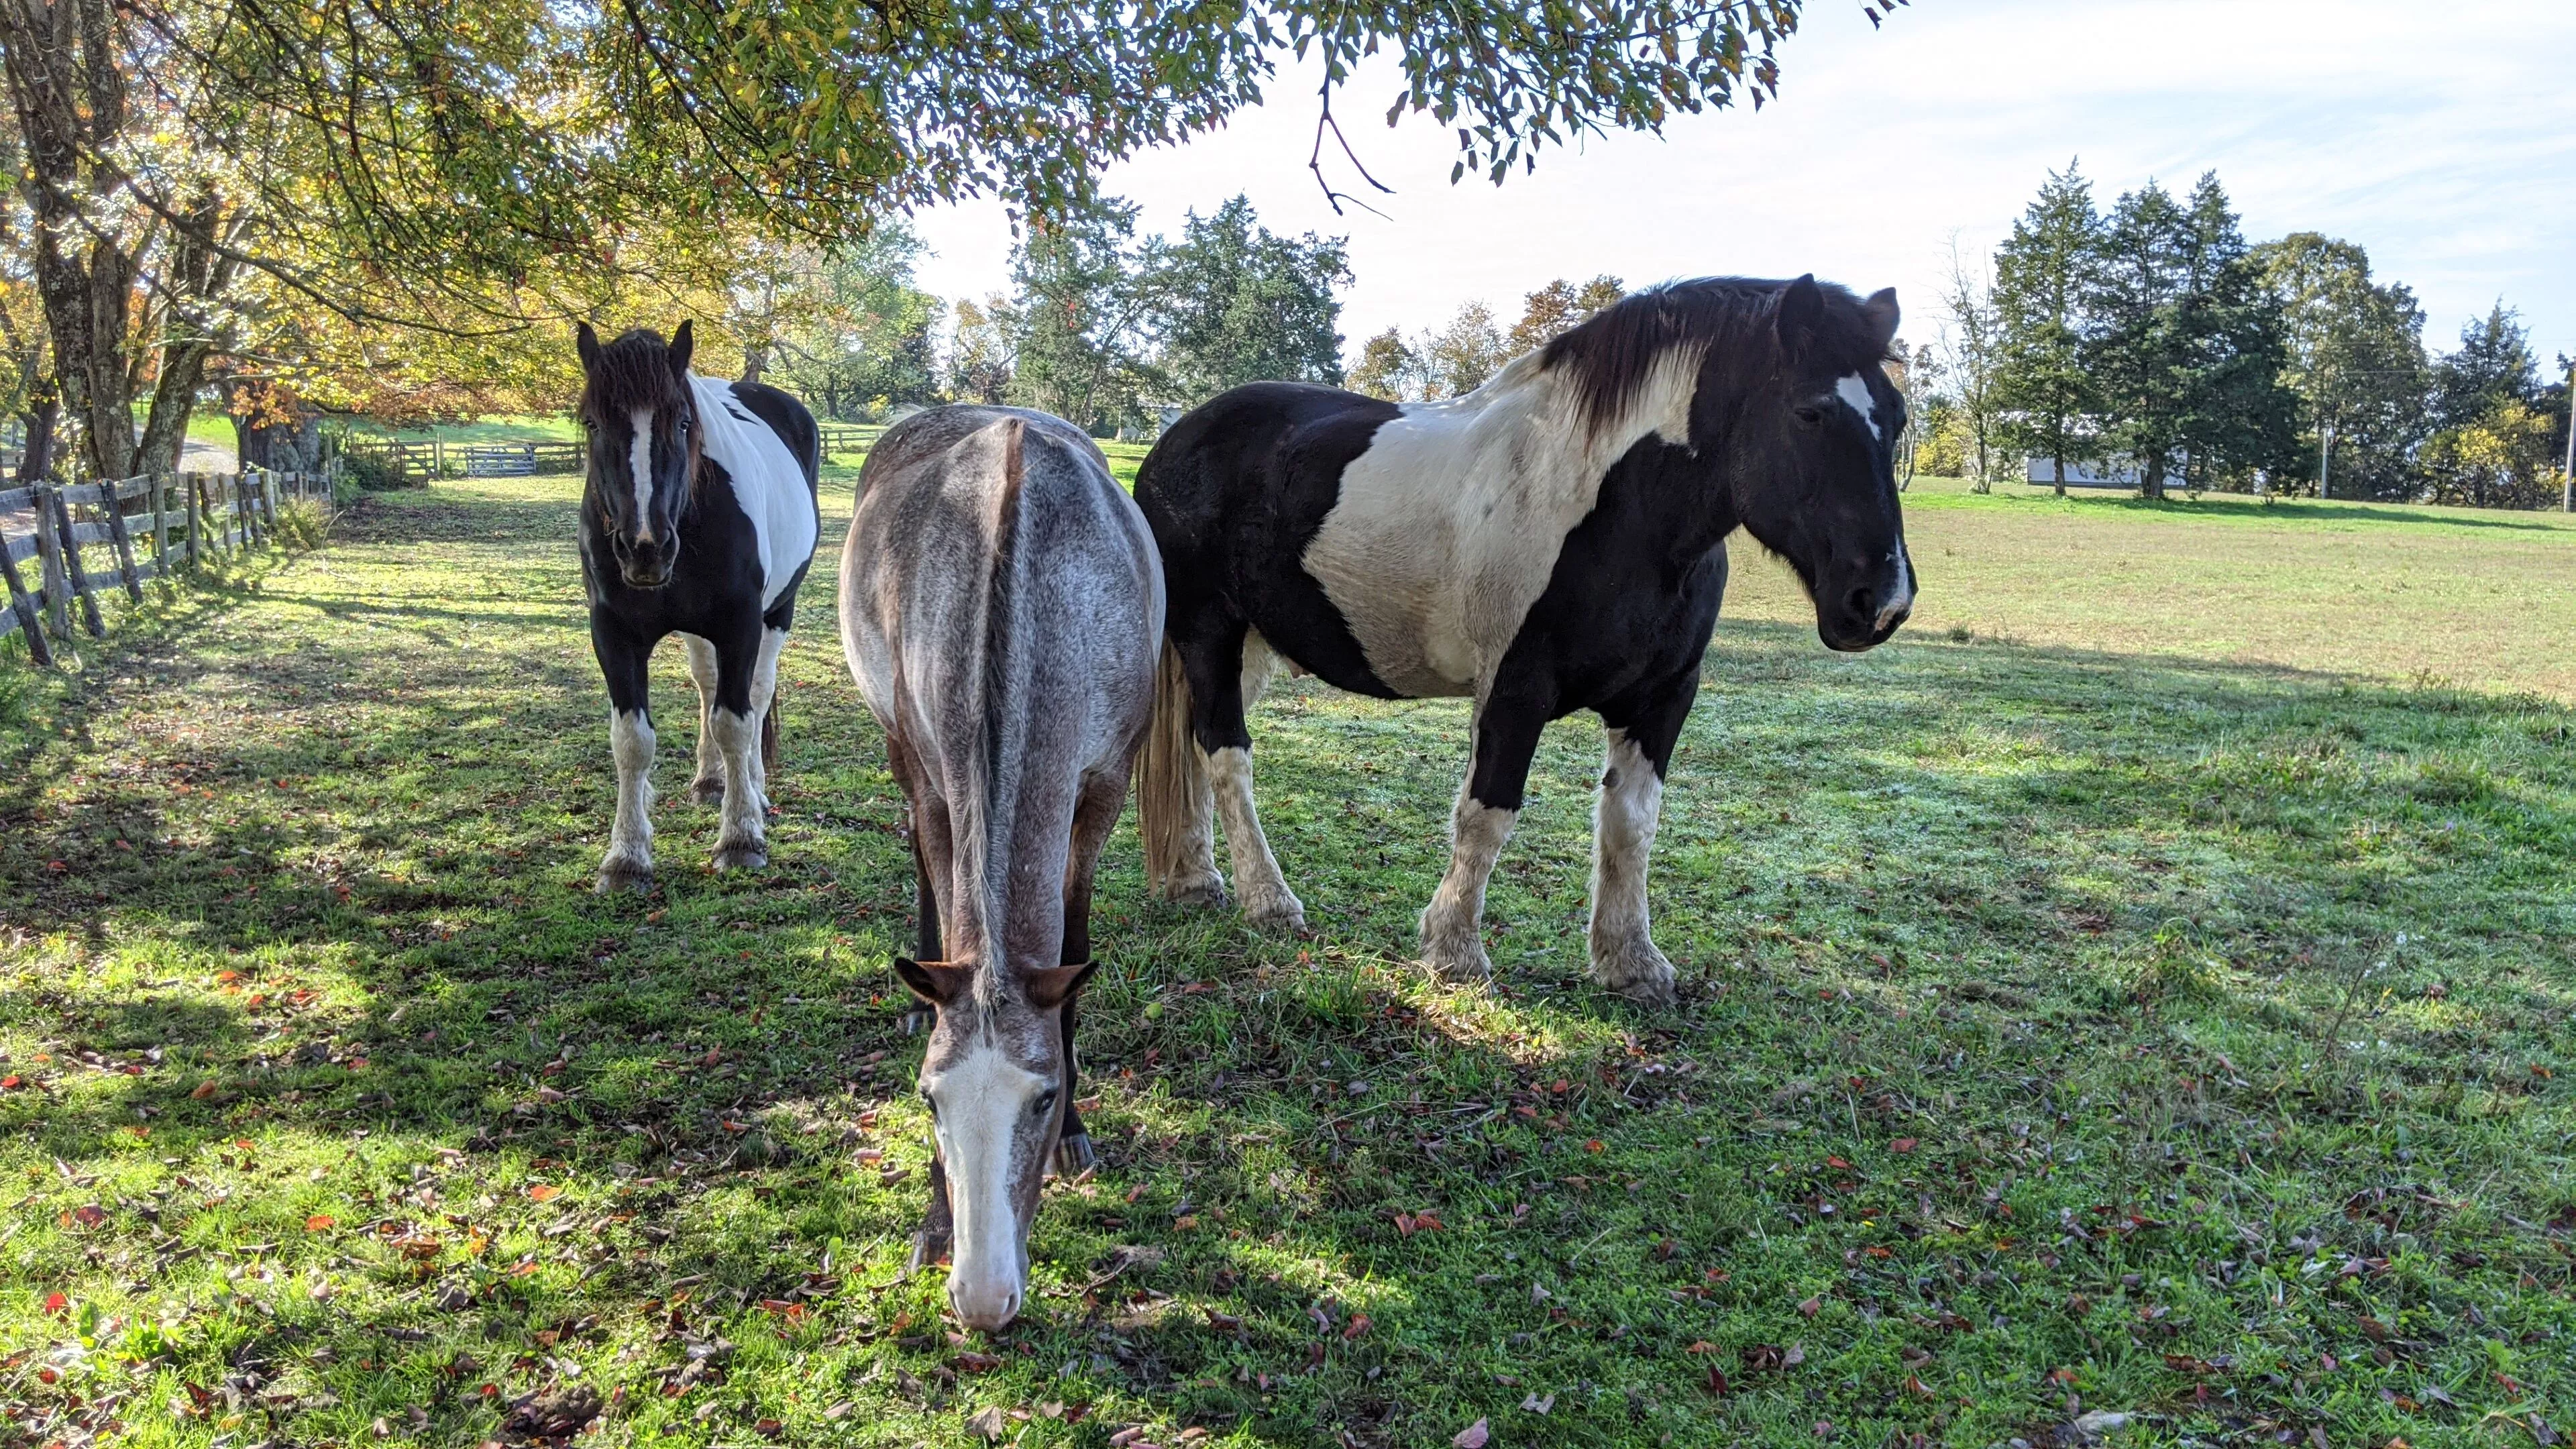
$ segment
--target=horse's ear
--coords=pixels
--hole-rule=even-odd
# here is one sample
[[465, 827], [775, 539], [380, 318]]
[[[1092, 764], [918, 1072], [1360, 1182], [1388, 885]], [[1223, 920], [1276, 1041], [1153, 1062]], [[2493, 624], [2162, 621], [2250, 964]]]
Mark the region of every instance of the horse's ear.
[[907, 988], [925, 1003], [934, 1007], [945, 1007], [963, 995], [970, 988], [974, 968], [935, 962], [923, 963], [897, 957], [893, 963], [896, 972]]
[[685, 380], [694, 348], [692, 320], [682, 320], [668, 345], [670, 365], [675, 376]]
[[1085, 985], [1097, 968], [1097, 962], [1087, 962], [1032, 972], [1025, 978], [1027, 995], [1031, 1005], [1041, 1011], [1055, 1010], [1073, 997]]
[[1810, 272], [1794, 280], [1784, 290], [1775, 313], [1774, 334], [1782, 347], [1792, 353], [1801, 353], [1821, 322], [1823, 306], [1822, 292]]
[[1900, 320], [1900, 311], [1895, 289], [1891, 287], [1879, 290], [1862, 303], [1862, 312], [1870, 327], [1875, 348], [1883, 354], [1895, 336]]
[[597, 335], [589, 322], [585, 320], [577, 323], [576, 338], [577, 352], [586, 374], [595, 372], [601, 352], [601, 345]]

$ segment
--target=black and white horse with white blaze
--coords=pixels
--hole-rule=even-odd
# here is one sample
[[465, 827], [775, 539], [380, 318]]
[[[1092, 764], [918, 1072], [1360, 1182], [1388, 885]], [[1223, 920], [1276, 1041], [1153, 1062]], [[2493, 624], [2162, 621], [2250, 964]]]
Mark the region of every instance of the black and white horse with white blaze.
[[848, 665], [885, 734], [890, 769], [905, 795], [916, 858], [920, 961], [896, 961], [897, 974], [936, 1014], [918, 1081], [935, 1126], [929, 1210], [914, 1245], [915, 1267], [955, 1248], [948, 1297], [968, 1325], [995, 1329], [1014, 1318], [1026, 1293], [1029, 1233], [1048, 1160], [1078, 1172], [1092, 1155], [1076, 1110], [1075, 996], [1093, 971], [1088, 915], [1096, 864], [1124, 801], [1132, 760], [1151, 716], [1164, 613], [1161, 578], [1149, 529], [1096, 446], [1078, 429], [1043, 412], [958, 405], [921, 412], [891, 428], [870, 451], [845, 548], [838, 605]]
[[756, 382], [723, 382], [689, 372], [693, 328], [684, 320], [668, 344], [652, 330], [631, 330], [604, 346], [586, 322], [576, 336], [586, 381], [578, 412], [589, 441], [580, 544], [594, 649], [610, 695], [612, 751], [618, 776], [615, 825], [596, 885], [601, 892], [649, 886], [653, 874], [650, 773], [656, 742], [648, 700], [648, 657], [665, 635], [682, 633], [701, 706], [693, 798], [722, 801], [716, 869], [765, 866], [766, 772], [775, 761], [777, 729], [773, 705], [776, 664], [819, 533], [817, 428], [809, 411], [788, 394]]
[[1598, 812], [1589, 947], [1595, 978], [1634, 999], [1669, 1000], [1674, 970], [1650, 939], [1645, 881], [1665, 773], [1695, 693], [1728, 571], [1723, 539], [1740, 525], [1792, 566], [1812, 598], [1823, 643], [1850, 652], [1880, 644], [1906, 619], [1915, 591], [1890, 458], [1904, 406], [1881, 369], [1899, 320], [1893, 290], [1864, 299], [1806, 276], [1790, 282], [1711, 278], [1671, 284], [1620, 300], [1457, 400], [1407, 406], [1308, 384], [1256, 383], [1224, 393], [1174, 424], [1144, 462], [1135, 491], [1165, 560], [1170, 643], [1139, 779], [1148, 872], [1156, 891], [1175, 900], [1222, 901], [1209, 816], [1221, 814], [1245, 913], [1256, 923], [1302, 927], [1304, 908], [1285, 883], [1255, 814], [1245, 713], [1280, 659], [1345, 690], [1387, 698], [1472, 697], [1472, 764], [1453, 810], [1451, 864], [1421, 920], [1424, 963], [1449, 980], [1489, 976], [1480, 923], [1487, 879], [1517, 817], [1534, 748], [1547, 721], [1588, 708], [1608, 727]]

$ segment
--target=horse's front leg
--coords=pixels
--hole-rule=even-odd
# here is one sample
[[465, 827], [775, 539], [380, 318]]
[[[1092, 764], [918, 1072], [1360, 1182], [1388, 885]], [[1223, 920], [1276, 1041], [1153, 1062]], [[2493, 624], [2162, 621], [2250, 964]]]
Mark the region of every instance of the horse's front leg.
[[[1098, 857], [1123, 807], [1127, 781], [1123, 771], [1087, 779], [1078, 799], [1068, 860], [1060, 965], [1078, 965], [1092, 960], [1089, 914]], [[1057, 1172], [1071, 1178], [1096, 1164], [1096, 1153], [1078, 1114], [1078, 1063], [1076, 1047], [1076, 994], [1067, 998], [1060, 1010], [1059, 1030], [1062, 1045], [1064, 1118], [1055, 1154]]]
[[1481, 918], [1487, 882], [1502, 849], [1512, 834], [1523, 799], [1527, 773], [1549, 710], [1540, 699], [1493, 692], [1477, 711], [1473, 760], [1453, 811], [1451, 860], [1441, 883], [1421, 919], [1423, 963], [1439, 976], [1455, 983], [1490, 978], [1491, 966], [1482, 941]]
[[691, 799], [702, 805], [720, 801], [725, 782], [722, 752], [718, 748], [713, 728], [713, 718], [718, 697], [720, 669], [718, 652], [712, 642], [691, 634], [685, 638], [689, 670], [700, 700], [700, 725], [695, 757], [695, 770], [690, 786]]
[[604, 676], [610, 700], [610, 739], [617, 780], [615, 814], [609, 846], [594, 887], [600, 893], [650, 889], [653, 877], [651, 808], [654, 793], [649, 779], [657, 740], [649, 715], [648, 663], [652, 644], [637, 639], [612, 616], [595, 609], [592, 619], [594, 650]]
[[1671, 756], [1698, 687], [1696, 663], [1686, 674], [1635, 699], [1605, 704], [1600, 711], [1607, 727], [1604, 770], [1597, 807], [1589, 949], [1595, 979], [1614, 992], [1651, 1005], [1671, 1002], [1674, 992], [1675, 970], [1651, 940], [1646, 892], [1648, 865], [1659, 819], [1660, 799]]
[[761, 747], [761, 724], [774, 692], [776, 662], [785, 637], [784, 631], [763, 628], [755, 635], [718, 645], [718, 700], [709, 722], [723, 762], [724, 784], [720, 831], [712, 863], [717, 870], [762, 868], [767, 864], [765, 834], [768, 805]]

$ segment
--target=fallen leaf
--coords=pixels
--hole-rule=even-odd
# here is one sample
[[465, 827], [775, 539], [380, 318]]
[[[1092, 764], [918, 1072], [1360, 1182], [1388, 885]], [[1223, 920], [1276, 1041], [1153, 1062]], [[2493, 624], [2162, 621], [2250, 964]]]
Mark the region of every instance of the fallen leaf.
[[1473, 1423], [1453, 1436], [1451, 1443], [1455, 1449], [1484, 1449], [1490, 1439], [1489, 1420], [1481, 1417]]
[[324, 1231], [336, 1225], [336, 1219], [329, 1214], [313, 1214], [306, 1219], [304, 1225], [308, 1232], [319, 1232]]
[[1889, 1145], [1892, 1151], [1899, 1154], [1911, 1154], [1918, 1145], [1918, 1139], [1910, 1138], [1894, 1139]]
[[1554, 1392], [1542, 1397], [1533, 1393], [1526, 1397], [1520, 1407], [1525, 1411], [1544, 1417], [1550, 1413], [1557, 1397]]
[[1820, 1311], [1821, 1305], [1820, 1297], [1811, 1297], [1797, 1304], [1797, 1311], [1804, 1316], [1811, 1319], [1815, 1318]]
[[561, 1189], [558, 1185], [538, 1184], [528, 1188], [525, 1193], [530, 1199], [540, 1202], [550, 1201], [560, 1195]]

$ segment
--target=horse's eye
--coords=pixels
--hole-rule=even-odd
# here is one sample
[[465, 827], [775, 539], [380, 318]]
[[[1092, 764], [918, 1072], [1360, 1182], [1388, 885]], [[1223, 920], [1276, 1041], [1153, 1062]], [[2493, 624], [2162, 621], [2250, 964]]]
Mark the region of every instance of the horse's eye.
[[1033, 1101], [1031, 1107], [1031, 1116], [1042, 1117], [1052, 1114], [1059, 1097], [1059, 1089], [1049, 1088], [1038, 1095]]
[[935, 1120], [938, 1113], [936, 1100], [929, 1092], [924, 1091], [919, 1094], [925, 1106]]
[[1795, 416], [1800, 424], [1810, 427], [1820, 426], [1823, 420], [1823, 414], [1821, 409], [1811, 405], [1801, 404], [1793, 409]]

